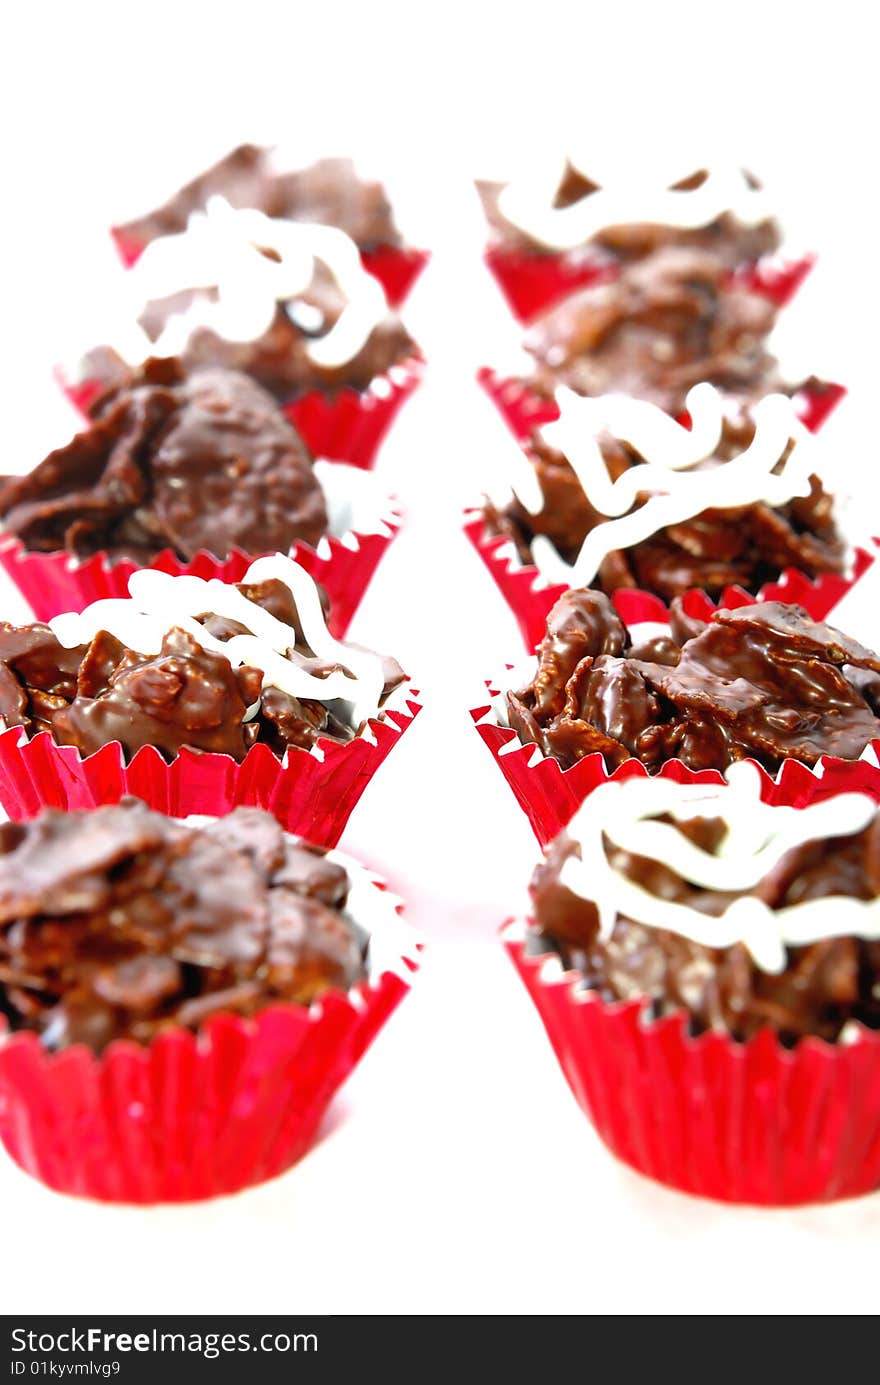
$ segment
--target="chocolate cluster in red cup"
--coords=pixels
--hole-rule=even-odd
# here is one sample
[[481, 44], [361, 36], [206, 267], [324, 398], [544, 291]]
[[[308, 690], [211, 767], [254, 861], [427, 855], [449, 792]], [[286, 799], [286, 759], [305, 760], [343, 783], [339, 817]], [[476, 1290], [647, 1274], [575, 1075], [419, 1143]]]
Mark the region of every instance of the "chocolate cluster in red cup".
[[0, 512], [7, 530], [20, 538], [28, 551], [49, 552], [63, 549], [81, 559], [104, 551], [112, 561], [127, 558], [145, 565], [169, 548], [184, 563], [204, 551], [224, 560], [235, 548], [246, 552], [285, 551], [301, 540], [315, 547], [329, 527], [326, 501], [308, 449], [270, 395], [244, 373], [215, 367], [188, 373], [177, 359], [152, 360], [126, 375], [92, 404], [92, 425], [25, 475], [7, 478], [0, 487]]
[[[695, 426], [674, 428], [648, 405], [616, 399], [588, 402], [566, 392], [559, 397], [560, 420], [535, 430], [523, 452], [539, 494], [527, 507], [515, 490], [506, 506], [485, 505], [486, 531], [511, 538], [522, 565], [534, 564], [551, 579], [569, 577], [573, 586], [587, 582], [608, 593], [637, 587], [667, 602], [691, 589], [702, 589], [716, 600], [729, 585], [756, 594], [791, 568], [812, 579], [846, 571], [848, 554], [837, 524], [834, 502], [811, 467], [821, 461], [789, 402], [777, 396], [755, 403], [732, 403], [704, 382], [689, 393], [689, 404], [709, 427], [705, 440], [695, 444]], [[603, 404], [617, 419], [616, 432], [601, 425]], [[612, 517], [605, 511], [622, 487], [627, 488]], [[564, 441], [586, 472], [580, 475], [561, 445]]]
[[402, 302], [427, 259], [426, 253], [407, 247], [396, 225], [386, 191], [380, 183], [360, 178], [351, 159], [326, 157], [304, 168], [290, 169], [280, 166], [271, 149], [248, 144], [238, 146], [182, 188], [156, 209], [113, 228], [113, 236], [126, 263], [133, 264], [145, 247], [157, 238], [185, 231], [191, 213], [204, 210], [210, 196], [223, 196], [235, 208], [256, 208], [271, 217], [336, 226], [357, 244], [366, 268], [380, 279], [392, 305]]
[[597, 752], [611, 769], [634, 757], [653, 772], [672, 759], [694, 770], [722, 770], [735, 761], [750, 757], [774, 773], [789, 758], [811, 766], [825, 755], [855, 761], [880, 734], [880, 657], [832, 627], [813, 620], [799, 608], [774, 601], [715, 611], [706, 622], [688, 615], [680, 601], [672, 604], [669, 632], [635, 644], [607, 596], [591, 590], [573, 590], [561, 597], [550, 614], [532, 682], [506, 697], [510, 724], [524, 744], [534, 744], [566, 769]]
[[327, 628], [319, 590], [307, 571], [282, 554], [253, 562], [238, 585], [142, 569], [130, 578], [131, 598], [100, 601], [42, 624], [0, 629], [0, 800], [11, 818], [30, 818], [43, 807], [75, 808], [115, 802], [130, 792], [175, 815], [224, 812], [241, 803], [268, 808], [288, 830], [334, 845], [365, 787], [419, 707], [407, 698], [403, 672], [395, 661], [334, 637]]
[[76, 813], [46, 812], [27, 824], [6, 824], [0, 832], [0, 1022], [6, 1031], [0, 1051], [0, 1135], [9, 1153], [27, 1172], [59, 1191], [108, 1200], [145, 1203], [199, 1199], [236, 1191], [285, 1171], [310, 1147], [328, 1103], [403, 995], [416, 964], [417, 945], [396, 918], [399, 904], [360, 866], [284, 833], [269, 813], [239, 807], [225, 818], [180, 822], [128, 799], [117, 805]]
[[[842, 934], [831, 916], [839, 899], [868, 902], [880, 897], [880, 814], [867, 798], [857, 831], [846, 832], [848, 801], [822, 808], [822, 830], [834, 836], [812, 836], [805, 816], [800, 823], [750, 801], [748, 789], [732, 774], [732, 791], [634, 779], [599, 789], [588, 807], [551, 843], [533, 877], [531, 893], [537, 936], [556, 948], [566, 968], [581, 971], [585, 984], [610, 1002], [648, 996], [656, 1017], [686, 1008], [694, 1033], [720, 1028], [744, 1042], [767, 1025], [789, 1042], [812, 1034], [834, 1042], [851, 1021], [880, 1027], [877, 981], [880, 974], [880, 928], [877, 940]], [[736, 931], [727, 911], [739, 898], [755, 899], [757, 925], [772, 937], [775, 915], [830, 899], [825, 925], [833, 935], [790, 945], [769, 961], [756, 942], [759, 961], [743, 940], [723, 944]], [[765, 837], [752, 852], [764, 851], [769, 864], [742, 888], [733, 885], [737, 830], [743, 838], [749, 825], [740, 818], [736, 831], [721, 813], [738, 797], [748, 804], [752, 829], [760, 813], [769, 833], [803, 829], [804, 839], [772, 856]], [[616, 843], [614, 825], [602, 842], [603, 864], [592, 889], [606, 897], [621, 876], [622, 901], [609, 931], [586, 878], [598, 844], [584, 818], [601, 825], [603, 804], [631, 799], [630, 850]], [[634, 885], [632, 910], [646, 902], [644, 918], [627, 917], [625, 883]], [[696, 864], [697, 883], [676, 867], [676, 851]], [[650, 855], [649, 832], [639, 836], [641, 823], [651, 823], [659, 853]], [[586, 860], [587, 870], [568, 872], [566, 862]], [[668, 928], [655, 924], [666, 912]], [[853, 909], [849, 915], [857, 927], [859, 913]], [[659, 852], [664, 841], [669, 849], [665, 859]], [[707, 942], [716, 930], [719, 944]]]
[[880, 1185], [880, 1012], [877, 1001], [880, 960], [880, 777], [875, 766], [838, 765], [828, 780], [790, 765], [774, 784], [755, 765], [736, 765], [723, 785], [684, 770], [679, 778], [650, 779], [644, 772], [602, 782], [548, 850], [532, 882], [533, 915], [527, 924], [505, 928], [507, 948], [539, 1011], [575, 1096], [614, 1153], [640, 1171], [670, 1186], [722, 1200], [777, 1204], [819, 1201], [867, 1192]]
[[272, 551], [293, 552], [331, 595], [333, 632], [343, 635], [381, 556], [395, 535], [400, 516], [372, 479], [351, 467], [316, 459], [272, 397], [244, 373], [217, 368], [187, 372], [178, 359], [151, 359], [99, 393], [90, 406], [90, 426], [26, 474], [0, 480], [0, 561], [40, 619], [83, 607], [98, 599], [126, 596], [129, 577], [141, 565], [173, 574], [237, 581], [256, 557]]
[[729, 286], [745, 285], [780, 306], [791, 298], [813, 265], [813, 256], [781, 255], [782, 234], [756, 179], [745, 170], [697, 169], [667, 186], [651, 189], [642, 176], [642, 197], [633, 197], [633, 189], [601, 185], [587, 170], [568, 161], [559, 170], [555, 183], [547, 179], [542, 190], [485, 182], [477, 185], [491, 234], [485, 259], [515, 315], [527, 323], [579, 289], [612, 279], [629, 265], [671, 248], [701, 251], [716, 258]]
[[308, 1005], [332, 985], [344, 990], [366, 977], [361, 942], [345, 912], [349, 881], [344, 869], [328, 860], [324, 851], [286, 835], [270, 814], [244, 807], [202, 826], [184, 825], [130, 799], [89, 813], [63, 814], [50, 810], [28, 823], [4, 824], [0, 837], [0, 908], [2, 919], [0, 1004], [12, 1030], [33, 1030], [52, 1051], [83, 1042], [97, 1053], [121, 1036], [145, 1043], [170, 1024], [196, 1029], [209, 1015], [225, 1010], [248, 1016], [277, 1001]]
[[236, 208], [216, 195], [191, 217], [184, 231], [154, 240], [123, 280], [117, 322], [107, 321], [107, 334], [79, 368], [84, 377], [112, 383], [126, 362], [135, 363], [149, 355], [179, 356], [185, 368], [221, 367], [246, 372], [284, 405], [315, 390], [331, 397], [345, 389], [363, 393], [414, 358], [416, 347], [397, 314], [390, 310], [381, 285], [362, 268], [355, 243], [338, 227], [273, 218], [256, 209]]
[[115, 321], [107, 321], [97, 342], [74, 366], [65, 365], [59, 373], [68, 396], [85, 412], [99, 395], [126, 383], [148, 357], [176, 357], [186, 372], [219, 368], [246, 373], [277, 400], [315, 455], [369, 468], [387, 428], [422, 376], [422, 357], [396, 313], [390, 310], [381, 284], [363, 269], [355, 243], [337, 227], [273, 218], [256, 209], [233, 206], [216, 195], [179, 232], [154, 239], [122, 282]]
[[561, 383], [586, 396], [621, 393], [652, 402], [676, 417], [683, 411], [688, 389], [704, 380], [739, 398], [756, 398], [772, 391], [795, 393], [803, 384], [787, 382], [766, 342], [776, 320], [776, 306], [746, 285], [729, 285], [720, 261], [707, 252], [672, 247], [627, 267], [615, 280], [574, 293], [532, 323], [522, 342], [535, 362], [531, 383], [538, 393], [551, 395]]
[[[33, 736], [47, 730], [58, 745], [74, 745], [84, 756], [117, 741], [129, 757], [149, 744], [170, 760], [184, 747], [228, 755], [240, 763], [254, 744], [266, 744], [280, 757], [290, 745], [308, 748], [321, 739], [349, 742], [359, 729], [343, 690], [347, 683], [357, 696], [357, 680], [343, 664], [315, 653], [305, 634], [293, 590], [278, 576], [239, 585], [224, 593], [224, 611], [232, 591], [239, 597], [238, 618], [206, 609], [193, 619], [195, 630], [175, 625], [173, 614], [157, 651], [140, 653], [108, 630], [100, 629], [88, 643], [62, 644], [50, 625], [0, 626], [0, 714], [6, 727], [22, 726]], [[313, 696], [298, 696], [271, 681], [272, 674], [259, 667], [230, 661], [223, 648], [242, 638], [254, 646], [254, 659], [262, 657], [254, 631], [266, 627], [261, 612], [282, 632], [283, 654], [264, 648], [268, 670], [278, 668], [314, 690]], [[406, 678], [396, 661], [350, 647], [353, 660], [375, 662], [377, 709]], [[173, 606], [175, 578], [149, 574], [161, 583]], [[81, 620], [83, 633], [103, 618], [100, 605], [91, 619], [88, 609]], [[131, 620], [133, 635], [138, 631], [137, 602], [115, 628]], [[213, 598], [211, 586], [201, 583], [206, 604]], [[327, 637], [320, 615], [315, 622], [319, 637]]]

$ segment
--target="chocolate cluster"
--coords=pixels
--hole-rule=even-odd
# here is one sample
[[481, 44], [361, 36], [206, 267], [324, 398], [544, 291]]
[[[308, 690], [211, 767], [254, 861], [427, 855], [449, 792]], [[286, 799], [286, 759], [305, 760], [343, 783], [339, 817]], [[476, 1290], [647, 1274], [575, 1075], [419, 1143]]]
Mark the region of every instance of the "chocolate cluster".
[[[46, 624], [16, 627], [0, 623], [0, 716], [5, 727], [22, 726], [32, 735], [48, 731], [57, 744], [75, 746], [85, 757], [111, 742], [120, 743], [127, 758], [149, 744], [170, 761], [182, 748], [227, 754], [240, 763], [253, 744], [264, 743], [280, 758], [289, 747], [311, 748], [320, 738], [346, 743], [358, 733], [349, 703], [298, 698], [264, 681], [261, 670], [245, 666], [234, 668], [223, 654], [204, 649], [191, 632], [171, 627], [158, 654], [144, 655], [103, 630], [89, 644], [65, 649]], [[291, 627], [291, 645], [286, 658], [320, 679], [344, 666], [319, 660], [304, 639], [293, 595], [283, 582], [272, 580], [236, 588], [248, 599]], [[246, 631], [244, 625], [208, 612], [197, 618], [208, 634], [223, 642]], [[406, 677], [394, 660], [384, 659], [385, 699]]]
[[82, 558], [104, 550], [114, 559], [127, 558], [145, 565], [167, 548], [184, 562], [204, 550], [223, 560], [234, 547], [246, 552], [287, 551], [298, 539], [316, 545], [329, 526], [324, 496], [313, 469], [313, 458], [273, 398], [246, 375], [225, 369], [207, 369], [188, 374], [177, 360], [150, 360], [136, 372], [122, 371], [119, 381], [94, 404], [94, 425], [48, 456], [31, 473], [0, 482], [0, 511], [7, 530], [18, 535], [29, 551], [66, 550]]
[[116, 228], [121, 239], [143, 245], [163, 235], [184, 232], [191, 213], [205, 209], [210, 196], [221, 195], [232, 207], [258, 209], [271, 217], [335, 226], [347, 233], [364, 251], [402, 243], [384, 187], [379, 183], [360, 180], [351, 159], [326, 157], [300, 170], [279, 171], [274, 167], [270, 149], [250, 144], [237, 147], [181, 189], [163, 205], [153, 211]]
[[362, 936], [345, 911], [351, 882], [346, 871], [317, 848], [285, 834], [270, 814], [247, 806], [202, 826], [189, 826], [152, 811], [134, 798], [117, 805], [74, 814], [47, 810], [31, 822], [0, 825], [0, 1010], [13, 1030], [33, 1030], [51, 1050], [82, 1042], [99, 1053], [116, 1037], [145, 1043], [171, 1024], [195, 1029], [219, 1010], [250, 1016], [272, 1003], [308, 1004], [330, 987], [347, 989], [365, 976]]
[[[844, 571], [847, 551], [835, 524], [833, 501], [813, 475], [809, 494], [772, 507], [764, 502], [724, 509], [709, 509], [676, 524], [659, 529], [654, 535], [625, 549], [609, 552], [596, 574], [595, 585], [609, 595], [622, 588], [641, 588], [667, 601], [695, 587], [715, 597], [734, 584], [754, 594], [791, 566], [811, 577]], [[550, 446], [536, 429], [526, 450], [543, 497], [543, 508], [534, 515], [515, 499], [502, 513], [488, 505], [486, 511], [489, 528], [512, 539], [523, 562], [532, 563], [531, 542], [538, 535], [546, 535], [567, 563], [574, 564], [587, 534], [608, 518], [593, 506], [563, 452]], [[720, 445], [699, 469], [719, 469], [746, 450], [755, 435], [755, 423], [749, 406], [727, 412]], [[643, 461], [639, 454], [623, 442], [604, 433], [599, 440], [603, 459], [612, 482]]]
[[798, 606], [770, 602], [715, 612], [708, 623], [692, 619], [677, 600], [672, 606], [670, 635], [635, 644], [605, 594], [584, 588], [566, 592], [549, 613], [545, 637], [537, 652], [537, 672], [528, 687], [507, 696], [509, 721], [523, 743], [537, 745], [566, 769], [594, 751], [602, 754], [609, 770], [634, 756], [654, 772], [673, 758], [693, 769], [723, 769], [738, 760], [752, 758], [774, 773], [788, 757], [812, 765], [823, 755], [855, 760], [880, 734], [880, 657], [838, 631], [812, 619]]
[[[743, 944], [714, 949], [662, 928], [646, 925], [619, 914], [609, 937], [600, 936], [596, 904], [569, 889], [559, 877], [567, 859], [582, 854], [579, 842], [564, 832], [552, 843], [532, 880], [532, 894], [538, 946], [553, 946], [567, 966], [581, 971], [585, 985], [610, 1002], [649, 997], [655, 1017], [683, 1009], [689, 1014], [694, 1032], [719, 1028], [744, 1041], [768, 1025], [787, 1043], [810, 1034], [834, 1041], [851, 1020], [880, 1028], [880, 943], [849, 936], [828, 938], [786, 949], [786, 967], [778, 974], [760, 970]], [[870, 901], [880, 895], [880, 812], [865, 830], [845, 836], [813, 841], [793, 848], [749, 893], [774, 911], [835, 895]], [[702, 889], [659, 861], [629, 853], [605, 838], [606, 855], [614, 870], [650, 894], [711, 916], [728, 909], [739, 895]], [[698, 819], [674, 825], [705, 851], [716, 852], [724, 840], [726, 826], [720, 819]]]
[[776, 360], [765, 343], [775, 321], [776, 309], [768, 300], [743, 285], [731, 284], [725, 264], [709, 252], [672, 246], [625, 267], [615, 280], [575, 292], [539, 317], [527, 331], [523, 343], [536, 362], [532, 383], [539, 392], [552, 394], [560, 383], [588, 396], [622, 392], [653, 403], [677, 417], [683, 409], [688, 389], [705, 380], [736, 397], [756, 398], [773, 391], [792, 393], [804, 383], [793, 385], [782, 380]]
[[[361, 347], [351, 357], [338, 364], [318, 364], [308, 348], [335, 327], [350, 301], [330, 272], [317, 260], [310, 286], [294, 299], [277, 303], [271, 325], [258, 337], [234, 341], [203, 325], [194, 326], [179, 357], [188, 371], [216, 367], [242, 372], [251, 377], [283, 404], [307, 392], [319, 390], [332, 395], [344, 388], [365, 391], [374, 379], [413, 355], [417, 347], [396, 314], [389, 311], [375, 324]], [[189, 289], [183, 283], [179, 293], [147, 304], [139, 322], [149, 339], [155, 343], [175, 316], [201, 301], [210, 302], [217, 296], [214, 288]], [[105, 348], [85, 358], [85, 375], [103, 379], [109, 361], [118, 370], [119, 364]]]
[[[731, 212], [725, 212], [709, 224], [699, 227], [681, 227], [648, 223], [629, 223], [608, 226], [597, 232], [587, 244], [611, 264], [643, 258], [667, 247], [683, 247], [708, 251], [731, 270], [744, 263], [752, 262], [778, 249], [780, 242], [780, 229], [771, 217], [755, 225], [746, 224]], [[505, 217], [499, 206], [499, 198], [505, 184], [478, 181], [477, 188], [495, 243], [507, 248], [524, 250], [537, 255], [552, 253]], [[568, 163], [551, 204], [556, 208], [566, 208], [578, 204], [600, 189], [598, 185]], [[705, 170], [698, 170], [670, 186], [673, 191], [694, 191], [700, 188], [708, 176]], [[761, 186], [751, 174], [746, 179], [753, 188]]]

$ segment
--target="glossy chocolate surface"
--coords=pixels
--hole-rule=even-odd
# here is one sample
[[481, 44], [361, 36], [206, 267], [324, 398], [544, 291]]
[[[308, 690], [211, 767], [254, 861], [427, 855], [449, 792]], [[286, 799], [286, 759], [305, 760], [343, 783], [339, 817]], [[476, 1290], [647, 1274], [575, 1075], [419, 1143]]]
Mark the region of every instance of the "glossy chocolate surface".
[[271, 1003], [309, 1004], [329, 987], [347, 989], [365, 976], [362, 941], [345, 910], [350, 884], [347, 872], [318, 849], [285, 834], [270, 813], [246, 806], [202, 826], [186, 825], [150, 810], [136, 798], [117, 805], [74, 814], [48, 810], [30, 822], [0, 826], [0, 1012], [14, 1029], [32, 1030], [53, 1050], [82, 1042], [99, 1052], [116, 1037], [146, 1042], [172, 1024], [194, 1029], [219, 1010], [251, 1016]]
[[534, 743], [567, 768], [594, 751], [602, 754], [609, 770], [634, 756], [654, 772], [669, 759], [679, 759], [691, 769], [723, 769], [736, 760], [752, 758], [774, 773], [788, 757], [812, 765], [823, 755], [855, 760], [880, 733], [880, 657], [833, 628], [811, 620], [801, 608], [780, 603], [762, 603], [716, 613], [706, 625], [687, 616], [676, 600], [671, 612], [671, 635], [635, 646], [606, 595], [583, 588], [565, 593], [550, 612], [533, 682], [520, 692], [508, 694], [509, 722], [524, 743]]
[[315, 475], [310, 453], [273, 398], [244, 374], [222, 369], [207, 369], [188, 374], [176, 360], [152, 360], [135, 372], [127, 372], [94, 406], [95, 423], [24, 476], [8, 478], [0, 485], [0, 511], [7, 529], [19, 536], [29, 551], [67, 550], [82, 557], [104, 550], [112, 557], [147, 563], [168, 547], [184, 562], [204, 550], [223, 560], [234, 547], [253, 554], [287, 550], [299, 539], [315, 546], [328, 527], [324, 494]]

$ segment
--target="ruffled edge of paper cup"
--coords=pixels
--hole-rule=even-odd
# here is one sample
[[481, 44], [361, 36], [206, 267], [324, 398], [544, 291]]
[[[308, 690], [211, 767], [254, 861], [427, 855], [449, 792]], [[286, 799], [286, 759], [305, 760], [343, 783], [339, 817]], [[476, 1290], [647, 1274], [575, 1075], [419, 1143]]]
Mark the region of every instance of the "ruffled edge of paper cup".
[[[331, 989], [309, 1007], [275, 1004], [249, 1020], [226, 1012], [211, 1018], [195, 1033], [176, 1025], [161, 1033], [149, 1045], [117, 1040], [99, 1057], [80, 1044], [55, 1054], [47, 1052], [33, 1033], [0, 1034], [0, 1139], [22, 1169], [57, 1191], [108, 1201], [144, 1204], [200, 1200], [231, 1193], [262, 1182], [287, 1170], [312, 1146], [328, 1104], [404, 996], [418, 964], [419, 942], [413, 934], [391, 966], [345, 992]], [[400, 915], [401, 902], [388, 895], [388, 914]], [[369, 877], [379, 891], [383, 882]]]

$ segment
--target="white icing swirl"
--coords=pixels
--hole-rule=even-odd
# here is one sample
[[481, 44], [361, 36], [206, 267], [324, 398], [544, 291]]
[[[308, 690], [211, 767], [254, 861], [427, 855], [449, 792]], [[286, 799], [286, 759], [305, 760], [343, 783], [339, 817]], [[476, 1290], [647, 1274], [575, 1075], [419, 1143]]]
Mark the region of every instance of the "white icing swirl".
[[764, 191], [751, 185], [744, 171], [734, 166], [713, 166], [700, 186], [690, 190], [674, 189], [662, 181], [646, 187], [643, 167], [629, 176], [619, 173], [613, 186], [604, 186], [563, 208], [552, 205], [569, 163], [590, 180], [589, 166], [572, 155], [538, 175], [511, 182], [499, 193], [498, 206], [505, 219], [537, 243], [560, 252], [578, 247], [610, 227], [641, 224], [691, 229], [706, 227], [728, 212], [745, 226], [756, 226], [772, 215]]
[[125, 353], [172, 355], [181, 354], [194, 330], [205, 327], [228, 341], [254, 341], [271, 327], [280, 302], [296, 325], [306, 332], [321, 330], [321, 313], [313, 304], [298, 301], [312, 283], [316, 260], [327, 266], [347, 302], [334, 326], [307, 344], [307, 354], [318, 367], [342, 367], [359, 353], [388, 310], [380, 283], [363, 269], [357, 245], [339, 228], [272, 218], [254, 209], [234, 209], [220, 196], [209, 198], [205, 211], [192, 212], [185, 232], [161, 237], [149, 244], [127, 277], [139, 304], [165, 299], [188, 290], [209, 290], [212, 297], [201, 297], [169, 319], [158, 340], [142, 345], [126, 343]]
[[[107, 631], [128, 647], [146, 655], [158, 653], [169, 630], [176, 627], [189, 632], [203, 649], [224, 655], [234, 668], [246, 665], [262, 670], [265, 683], [298, 698], [327, 703], [338, 699], [350, 705], [352, 722], [356, 725], [377, 713], [384, 686], [383, 664], [379, 655], [335, 639], [327, 629], [316, 584], [310, 574], [290, 558], [279, 553], [253, 562], [241, 580], [247, 584], [275, 579], [281, 581], [292, 593], [304, 638], [318, 660], [342, 664], [344, 669], [319, 678], [286, 653], [297, 643], [294, 629], [242, 595], [232, 584], [184, 575], [175, 577], [151, 568], [135, 572], [129, 580], [130, 598], [97, 600], [79, 613], [71, 612], [54, 617], [49, 624], [58, 641], [67, 648], [89, 643], [100, 631]], [[209, 611], [240, 623], [248, 632], [222, 642], [211, 635], [194, 617]]]
[[[605, 783], [593, 792], [568, 826], [568, 834], [579, 843], [582, 857], [565, 860], [559, 881], [574, 893], [597, 904], [602, 939], [609, 938], [619, 915], [641, 924], [667, 930], [706, 947], [725, 948], [742, 942], [761, 971], [778, 974], [786, 968], [786, 949], [828, 938], [853, 936], [869, 940], [880, 939], [880, 898], [862, 900], [847, 896], [829, 896], [773, 910], [755, 896], [743, 894], [715, 916], [655, 895], [613, 868], [608, 858], [603, 837], [623, 850], [659, 862], [695, 886], [721, 892], [745, 892], [755, 887], [790, 850], [808, 842], [858, 833], [870, 823], [878, 806], [868, 794], [844, 793], [804, 808], [768, 805], [761, 800], [759, 770], [750, 762], [740, 762], [727, 770], [727, 785], [682, 785], [668, 779], [643, 777]], [[703, 851], [673, 825], [700, 817], [722, 819], [728, 829], [716, 853]], [[673, 818], [673, 824], [656, 821], [662, 814]]]
[[[561, 387], [556, 394], [561, 417], [541, 430], [545, 441], [565, 454], [590, 504], [609, 518], [588, 532], [573, 565], [565, 562], [546, 535], [535, 536], [531, 554], [547, 579], [588, 586], [609, 553], [641, 543], [667, 526], [692, 519], [707, 509], [724, 510], [761, 503], [776, 507], [810, 494], [810, 477], [816, 471], [815, 442], [799, 420], [791, 399], [777, 394], [765, 396], [754, 408], [755, 435], [746, 450], [719, 465], [697, 470], [716, 450], [722, 435], [724, 403], [716, 388], [705, 382], [691, 388], [686, 402], [693, 426], [688, 430], [654, 405], [618, 394], [589, 399]], [[644, 459], [612, 482], [598, 442], [602, 432], [628, 444]], [[532, 489], [520, 497], [515, 478], [514, 492], [531, 513], [538, 513]], [[636, 498], [647, 493], [649, 499], [632, 510]], [[794, 445], [777, 472], [784, 453], [793, 441]]]

